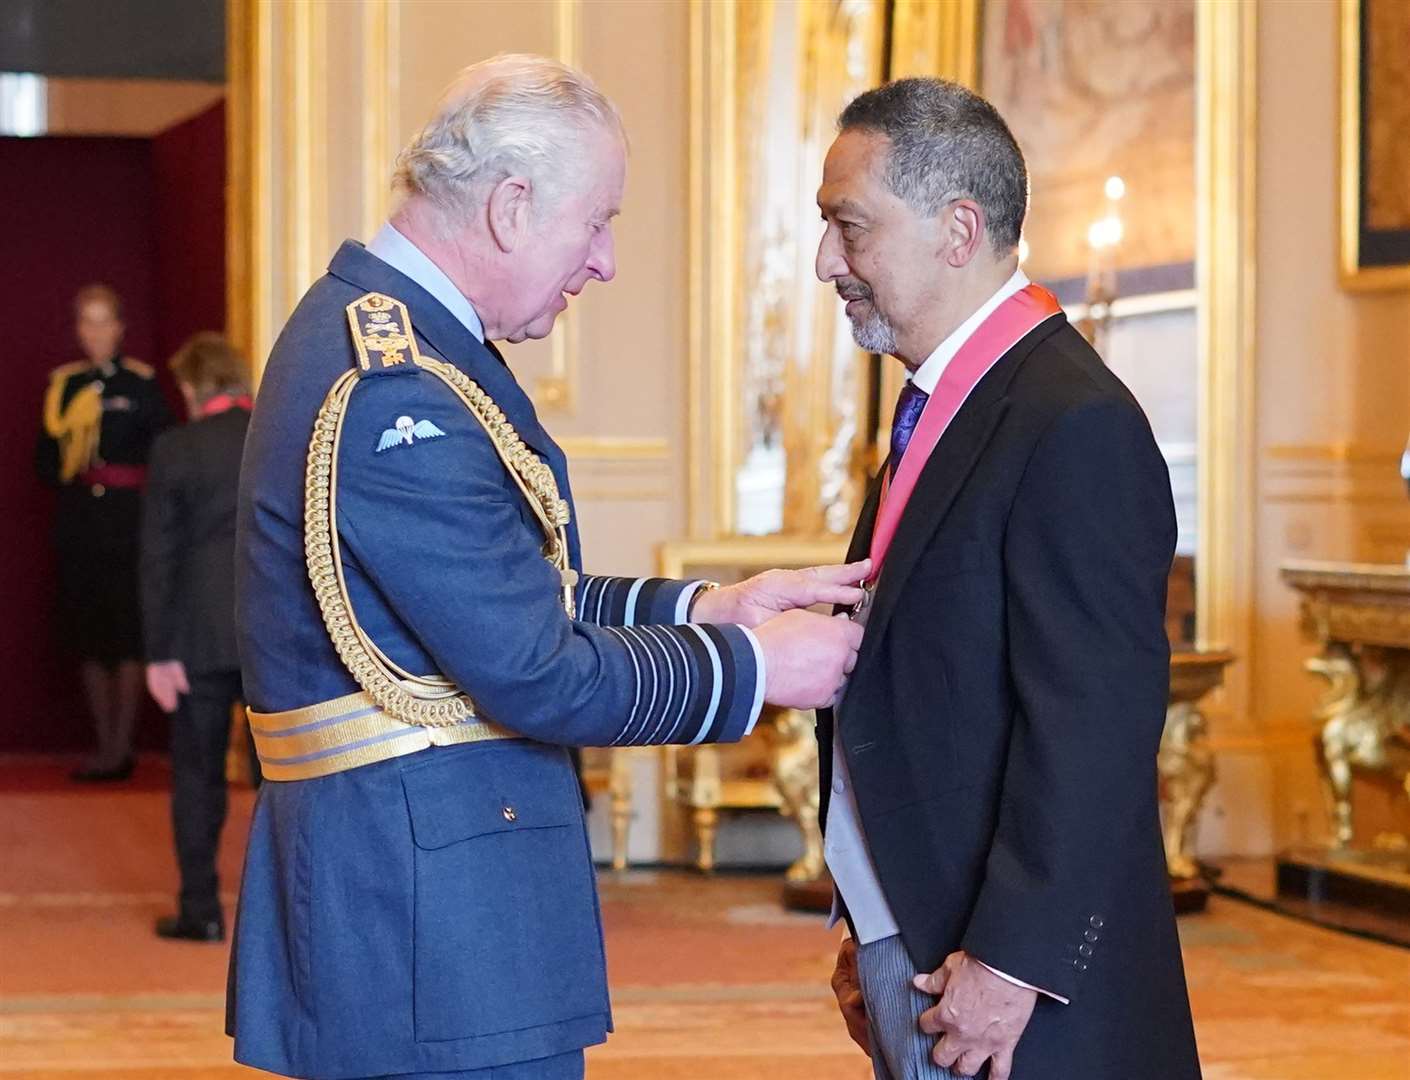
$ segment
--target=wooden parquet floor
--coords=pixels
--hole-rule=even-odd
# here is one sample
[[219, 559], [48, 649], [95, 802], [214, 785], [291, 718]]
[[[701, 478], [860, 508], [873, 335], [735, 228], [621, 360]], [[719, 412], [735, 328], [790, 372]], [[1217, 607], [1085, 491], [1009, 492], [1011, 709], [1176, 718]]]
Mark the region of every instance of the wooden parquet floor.
[[[222, 1028], [225, 948], [160, 942], [151, 935], [151, 920], [167, 910], [176, 884], [160, 765], [145, 762], [137, 785], [94, 791], [67, 786], [57, 765], [0, 763], [0, 1076], [39, 1080], [225, 1080], [262, 1075], [233, 1065]], [[602, 886], [617, 1026], [610, 1043], [589, 1052], [589, 1080], [867, 1080], [871, 1070], [846, 1041], [826, 987], [836, 940], [817, 917], [792, 915], [778, 908], [776, 881], [758, 877], [701, 878], [687, 873], [634, 872], [620, 878], [604, 874]], [[1216, 897], [1208, 913], [1183, 920], [1180, 926], [1207, 1080], [1295, 1080], [1334, 1077], [1350, 1080], [1410, 1080], [1410, 951], [1354, 939]], [[222, 865], [227, 890], [233, 891], [252, 796], [236, 792]]]

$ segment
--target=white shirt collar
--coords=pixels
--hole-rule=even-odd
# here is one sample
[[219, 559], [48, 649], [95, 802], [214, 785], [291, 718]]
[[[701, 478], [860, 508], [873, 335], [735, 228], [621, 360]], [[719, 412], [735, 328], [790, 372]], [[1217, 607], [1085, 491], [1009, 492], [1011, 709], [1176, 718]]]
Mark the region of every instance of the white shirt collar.
[[953, 332], [943, 340], [911, 377], [910, 381], [919, 389], [931, 395], [944, 372], [959, 350], [988, 316], [1001, 304], [1030, 283], [1022, 269], [1018, 269], [996, 292]]
[[483, 343], [485, 339], [483, 325], [473, 306], [439, 267], [413, 243], [387, 222], [366, 246], [368, 251], [418, 284], [436, 299], [478, 340]]

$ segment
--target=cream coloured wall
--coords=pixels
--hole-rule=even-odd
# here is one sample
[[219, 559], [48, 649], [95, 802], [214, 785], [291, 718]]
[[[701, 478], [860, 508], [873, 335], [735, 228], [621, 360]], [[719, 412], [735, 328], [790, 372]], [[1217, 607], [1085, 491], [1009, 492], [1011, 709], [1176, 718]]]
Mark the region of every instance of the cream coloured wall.
[[[594, 75], [623, 111], [633, 146], [626, 202], [618, 227], [618, 280], [588, 288], [554, 340], [513, 347], [510, 361], [567, 447], [591, 566], [612, 572], [649, 572], [658, 541], [685, 533], [688, 271], [689, 6], [682, 0], [483, 0], [475, 4], [417, 0], [312, 1], [298, 18], [292, 4], [231, 0], [262, 33], [265, 58], [253, 106], [266, 137], [250, 158], [261, 205], [252, 217], [256, 353], [262, 356], [295, 299], [345, 235], [364, 239], [386, 212], [386, 183], [395, 151], [424, 119], [438, 93], [458, 69], [502, 49], [564, 55]], [[1336, 6], [1333, 0], [1258, 4], [1257, 285], [1254, 382], [1257, 459], [1253, 522], [1255, 556], [1251, 646], [1240, 660], [1250, 702], [1244, 711], [1213, 710], [1220, 776], [1202, 826], [1202, 852], [1259, 852], [1320, 835], [1324, 821], [1310, 742], [1319, 686], [1299, 666], [1312, 649], [1299, 636], [1295, 598], [1278, 580], [1277, 567], [1287, 557], [1395, 559], [1410, 542], [1410, 504], [1394, 472], [1410, 423], [1410, 293], [1350, 294], [1336, 281]]]
[[546, 424], [568, 449], [589, 558], [598, 569], [631, 574], [653, 569], [656, 542], [684, 530], [686, 318], [687, 5], [673, 0], [485, 0], [475, 3], [411, 0], [249, 2], [235, 5], [263, 50], [253, 108], [263, 111], [262, 165], [252, 153], [258, 195], [250, 229], [261, 237], [263, 254], [253, 271], [255, 355], [264, 357], [287, 314], [344, 237], [365, 240], [385, 216], [394, 154], [426, 119], [438, 95], [461, 68], [503, 51], [539, 52], [576, 63], [594, 76], [622, 110], [632, 145], [626, 199], [616, 230], [619, 273], [613, 283], [590, 285], [547, 341], [509, 347], [509, 362], [535, 398]]
[[1334, 0], [1263, 0], [1258, 9], [1259, 64], [1255, 377], [1257, 466], [1255, 536], [1254, 630], [1251, 655], [1243, 658], [1252, 687], [1249, 715], [1229, 718], [1214, 734], [1221, 775], [1206, 812], [1202, 848], [1207, 851], [1259, 852], [1325, 836], [1325, 816], [1311, 743], [1317, 726], [1311, 716], [1322, 686], [1300, 667], [1314, 649], [1300, 636], [1296, 596], [1279, 581], [1278, 566], [1288, 558], [1400, 560], [1410, 548], [1410, 505], [1396, 467], [1410, 429], [1410, 292], [1349, 293], [1337, 282], [1337, 6]]

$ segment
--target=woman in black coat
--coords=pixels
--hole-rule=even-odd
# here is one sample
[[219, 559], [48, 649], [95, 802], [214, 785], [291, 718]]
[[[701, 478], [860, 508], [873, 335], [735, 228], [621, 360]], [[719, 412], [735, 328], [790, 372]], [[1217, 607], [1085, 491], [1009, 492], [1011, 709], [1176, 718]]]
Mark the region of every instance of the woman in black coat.
[[137, 579], [139, 515], [149, 455], [154, 437], [172, 421], [150, 366], [121, 354], [124, 324], [120, 297], [106, 285], [91, 285], [79, 291], [74, 302], [76, 334], [85, 358], [53, 370], [45, 397], [35, 465], [42, 480], [59, 489], [53, 530], [58, 572], [58, 628], [65, 648], [78, 657], [82, 682], [96, 731], [96, 751], [73, 778], [86, 781], [124, 780], [133, 769], [133, 735], [142, 682], [142, 651]]

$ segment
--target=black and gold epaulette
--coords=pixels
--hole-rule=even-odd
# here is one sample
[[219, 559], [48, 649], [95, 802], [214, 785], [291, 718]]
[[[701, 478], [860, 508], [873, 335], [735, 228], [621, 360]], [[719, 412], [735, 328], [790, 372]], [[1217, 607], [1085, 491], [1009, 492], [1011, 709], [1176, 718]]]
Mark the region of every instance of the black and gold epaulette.
[[60, 365], [49, 372], [50, 387], [64, 385], [69, 378], [76, 374], [90, 370], [92, 366], [88, 361], [75, 361]]
[[358, 357], [360, 377], [380, 375], [417, 373], [422, 358], [412, 328], [408, 311], [404, 303], [382, 293], [370, 292], [347, 306], [346, 310], [354, 346]]
[[155, 368], [145, 362], [131, 358], [123, 357], [120, 362], [121, 366], [126, 370], [139, 377], [148, 380], [155, 378], [156, 372]]

